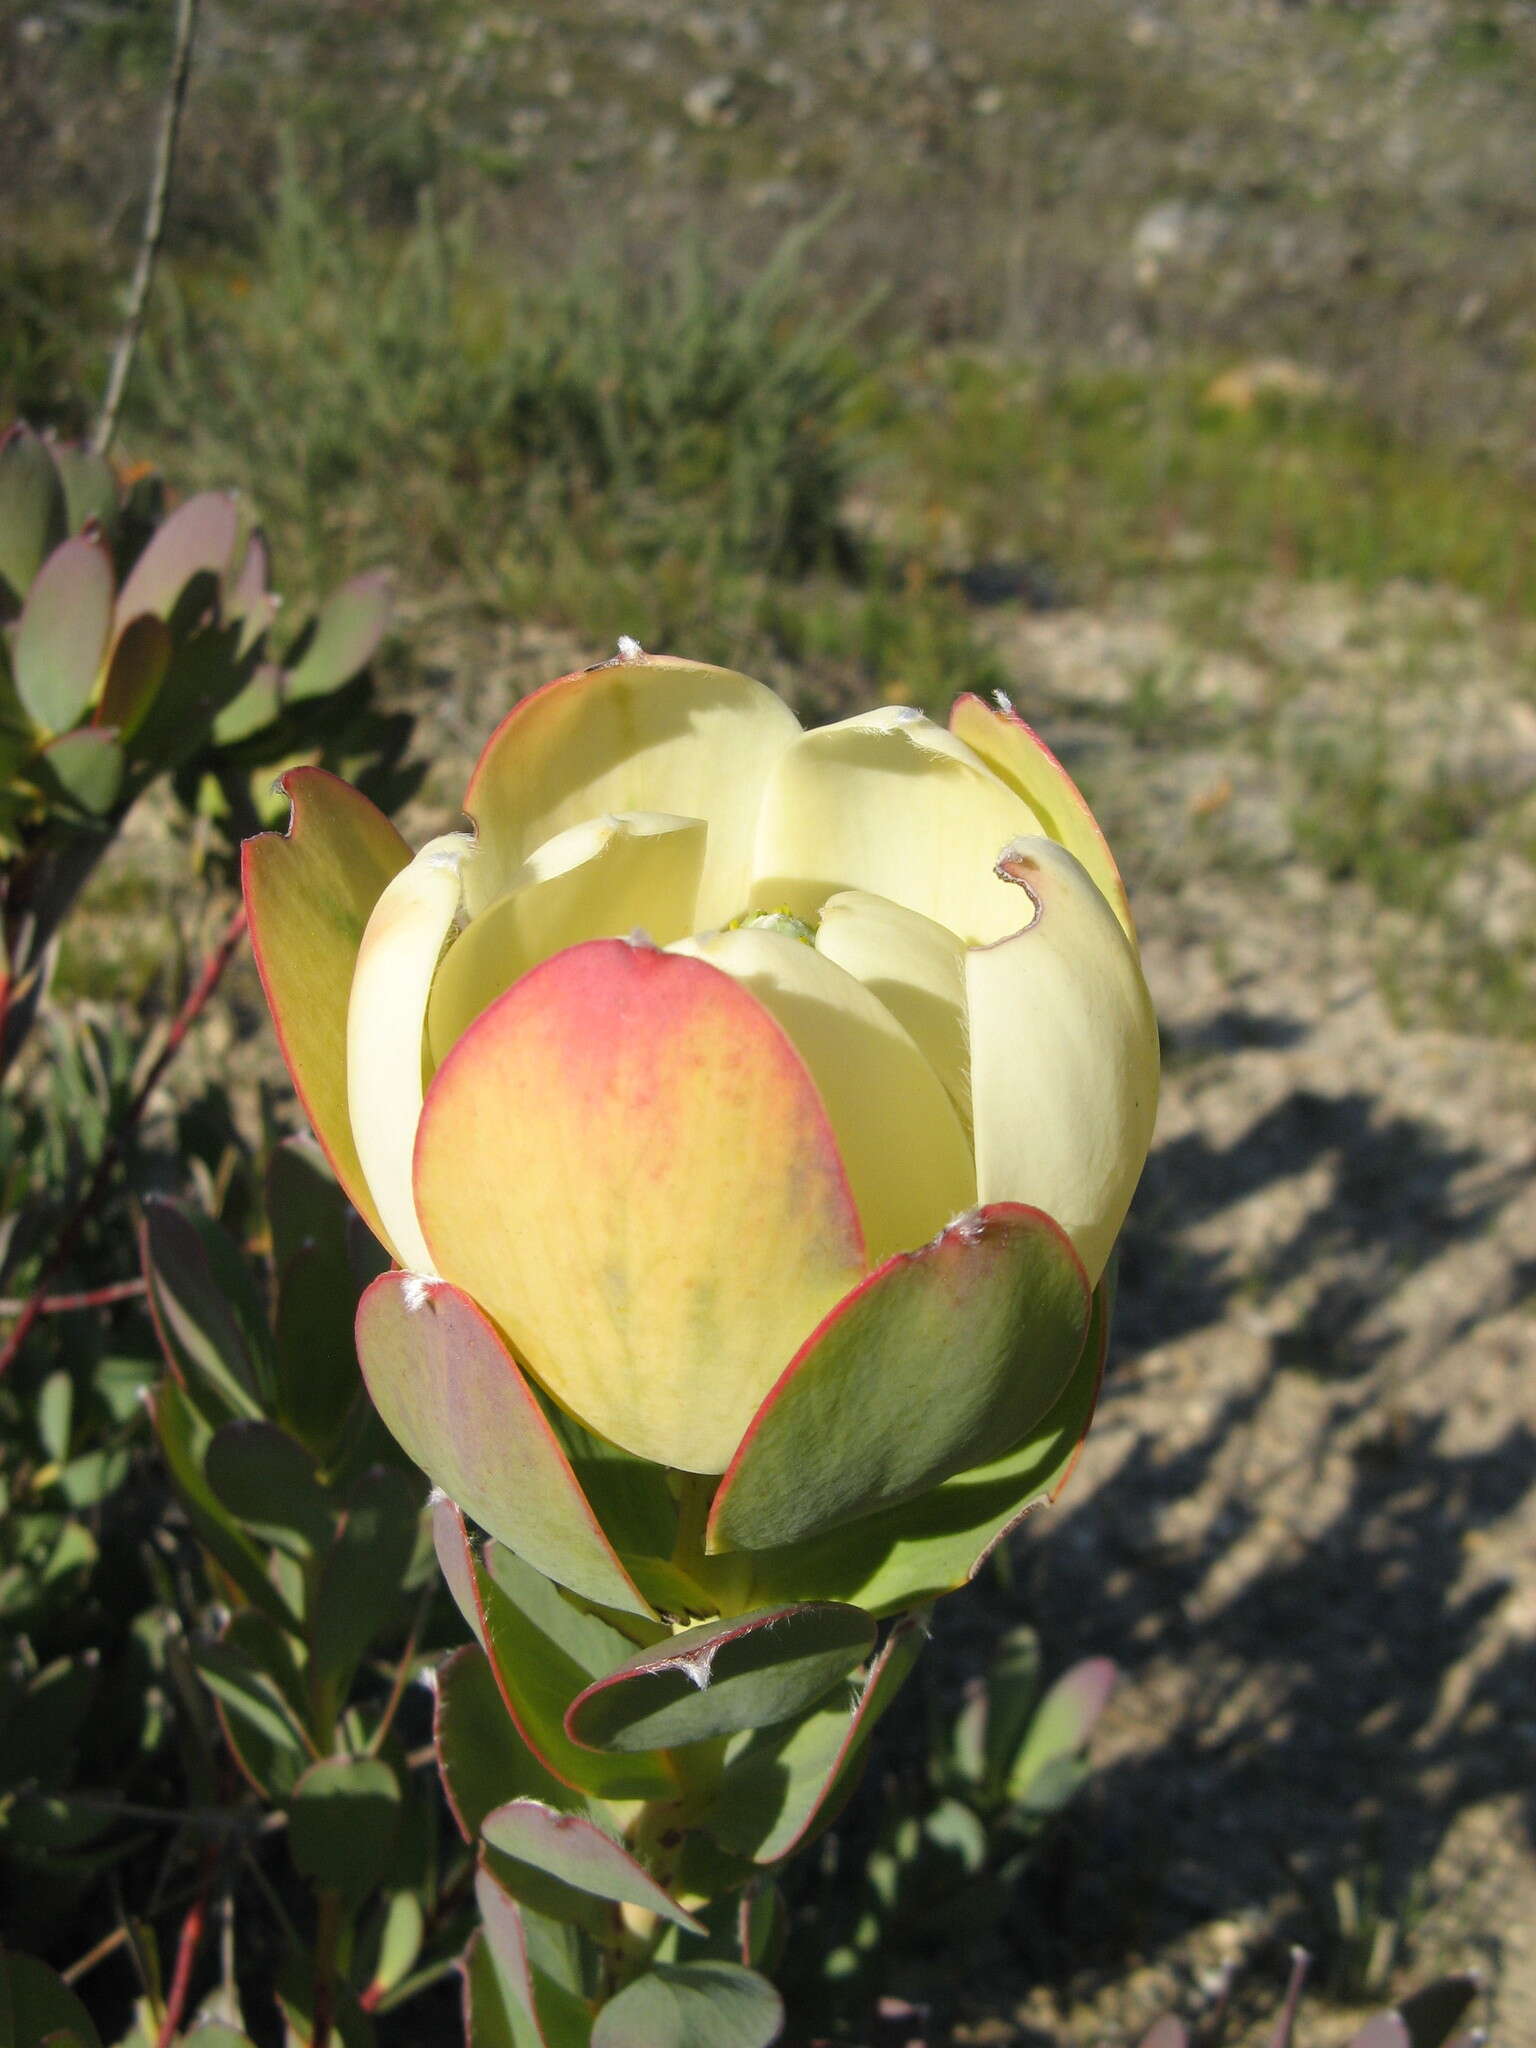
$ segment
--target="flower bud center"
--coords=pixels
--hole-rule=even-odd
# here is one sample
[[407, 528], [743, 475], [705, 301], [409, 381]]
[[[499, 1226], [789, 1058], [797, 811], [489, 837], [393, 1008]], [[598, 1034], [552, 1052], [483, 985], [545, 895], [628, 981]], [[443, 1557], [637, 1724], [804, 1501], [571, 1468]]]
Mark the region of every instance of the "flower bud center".
[[729, 930], [744, 929], [770, 931], [813, 947], [815, 943], [814, 928], [785, 908], [748, 911], [731, 920], [725, 928]]

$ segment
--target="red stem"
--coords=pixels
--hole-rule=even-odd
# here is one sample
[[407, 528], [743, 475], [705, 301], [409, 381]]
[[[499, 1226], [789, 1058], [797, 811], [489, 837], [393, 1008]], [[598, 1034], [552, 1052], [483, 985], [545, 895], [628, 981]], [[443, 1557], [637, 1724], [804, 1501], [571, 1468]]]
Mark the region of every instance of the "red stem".
[[[48, 1295], [43, 1300], [40, 1312], [45, 1315], [78, 1311], [110, 1305], [126, 1300], [140, 1298], [147, 1292], [147, 1284], [141, 1276], [77, 1293]], [[21, 1298], [0, 1299], [0, 1314], [13, 1315], [21, 1313], [27, 1304]]]
[[84, 1227], [101, 1199], [111, 1172], [128, 1137], [140, 1119], [149, 1098], [217, 988], [246, 931], [246, 914], [242, 905], [231, 917], [220, 939], [205, 960], [198, 979], [173, 1020], [165, 1043], [111, 1134], [81, 1196], [44, 1261], [34, 1290], [27, 1300], [0, 1353], [0, 1377], [8, 1371], [36, 1322], [46, 1310], [47, 1288], [72, 1253]]
[[210, 1843], [204, 1853], [200, 1888], [182, 1923], [164, 2016], [156, 2041], [156, 2048], [172, 2048], [188, 2003], [193, 1971], [206, 1929], [208, 1899], [218, 1860], [218, 1845]]

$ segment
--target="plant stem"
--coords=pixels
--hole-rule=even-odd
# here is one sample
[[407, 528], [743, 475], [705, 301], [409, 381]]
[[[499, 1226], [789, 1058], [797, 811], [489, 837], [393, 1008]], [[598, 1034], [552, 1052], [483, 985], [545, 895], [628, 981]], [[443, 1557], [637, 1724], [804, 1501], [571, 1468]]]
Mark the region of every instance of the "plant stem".
[[204, 1849], [198, 1893], [182, 1922], [164, 2015], [155, 2048], [171, 2048], [181, 2024], [189, 1998], [193, 1971], [206, 1928], [208, 1899], [218, 1862], [218, 1851], [212, 1843]]
[[93, 436], [93, 448], [105, 455], [114, 438], [134, 359], [142, 331], [153, 274], [163, 236], [171, 186], [178, 132], [189, 77], [198, 0], [178, 0], [174, 43], [149, 194], [124, 323], [112, 359], [106, 392]]
[[340, 1896], [334, 1889], [323, 1889], [318, 1893], [312, 1999], [312, 2030], [310, 2048], [328, 2048], [331, 2039], [336, 1957], [340, 1933], [342, 1909]]
[[[47, 1315], [85, 1310], [143, 1297], [147, 1291], [147, 1284], [141, 1276], [82, 1292], [45, 1296], [39, 1313]], [[0, 1298], [0, 1315], [19, 1315], [28, 1306], [25, 1298]]]
[[67, 1262], [106, 1188], [110, 1175], [128, 1137], [141, 1118], [150, 1097], [217, 988], [246, 931], [246, 915], [243, 906], [235, 910], [215, 947], [205, 959], [198, 979], [174, 1019], [163, 1047], [107, 1140], [90, 1179], [42, 1265], [38, 1279], [0, 1353], [0, 1378], [9, 1370], [36, 1321], [45, 1311], [49, 1284]]

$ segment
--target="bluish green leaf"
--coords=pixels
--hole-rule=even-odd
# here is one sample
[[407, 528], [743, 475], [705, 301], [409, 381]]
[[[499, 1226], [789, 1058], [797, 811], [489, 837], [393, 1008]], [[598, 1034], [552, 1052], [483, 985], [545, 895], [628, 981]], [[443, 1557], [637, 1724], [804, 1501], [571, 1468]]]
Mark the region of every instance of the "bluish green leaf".
[[[1007, 1778], [1007, 1793], [1013, 1802], [1034, 1811], [1055, 1811], [1076, 1788], [1081, 1776], [1079, 1766], [1117, 1680], [1117, 1668], [1111, 1659], [1101, 1657], [1080, 1661], [1055, 1681], [1038, 1706]], [[1071, 1767], [1064, 1777], [1060, 1767]]]
[[176, 1489], [199, 1540], [245, 1595], [280, 1624], [299, 1632], [301, 1625], [290, 1604], [268, 1575], [265, 1559], [210, 1489], [201, 1462], [211, 1434], [175, 1381], [166, 1379], [147, 1401], [152, 1423]]
[[917, 1498], [952, 1476], [1007, 1454], [1036, 1427], [1066, 1389], [1085, 1345], [1092, 1296], [1081, 1265], [1060, 1227], [1035, 1209], [996, 1204], [958, 1222], [916, 1251], [895, 1256], [851, 1293], [810, 1339], [757, 1412], [716, 1495], [709, 1522], [709, 1549], [765, 1550], [794, 1544]]
[[399, 1615], [402, 1587], [414, 1553], [419, 1512], [418, 1496], [402, 1473], [379, 1468], [364, 1474], [348, 1495], [345, 1519], [321, 1565], [313, 1615], [312, 1656], [317, 1679], [343, 1692], [362, 1656], [391, 1619]]
[[771, 1984], [755, 1972], [735, 1963], [711, 1962], [658, 1966], [630, 1983], [601, 2009], [592, 2028], [591, 2048], [768, 2048], [780, 2038], [784, 2022], [783, 2002]]
[[289, 1841], [294, 1864], [302, 1876], [351, 1900], [359, 1900], [383, 1877], [400, 1823], [401, 1787], [392, 1767], [379, 1758], [328, 1757], [310, 1767], [296, 1785], [289, 1804]]
[[784, 1859], [835, 1816], [858, 1781], [873, 1730], [912, 1669], [927, 1637], [926, 1616], [904, 1620], [891, 1629], [852, 1707], [837, 1699], [785, 1727], [743, 1735], [728, 1748], [718, 1790], [699, 1824], [725, 1848], [766, 1865]]
[[437, 1670], [434, 1731], [439, 1767], [448, 1800], [465, 1841], [474, 1842], [487, 1813], [511, 1799], [530, 1795], [553, 1806], [585, 1810], [585, 1798], [555, 1779], [523, 1741], [504, 1704], [488, 1660], [477, 1646], [467, 1645], [452, 1653]]
[[331, 1500], [317, 1478], [312, 1458], [296, 1439], [272, 1422], [241, 1417], [218, 1428], [208, 1446], [203, 1466], [210, 1486], [224, 1507], [259, 1541], [274, 1544], [303, 1559], [316, 1555], [330, 1546], [336, 1521]]
[[64, 489], [47, 444], [27, 426], [17, 423], [0, 436], [0, 612], [14, 617], [46, 556], [64, 539], [68, 524]]
[[284, 695], [288, 703], [331, 692], [357, 674], [372, 657], [388, 627], [393, 609], [392, 579], [387, 571], [374, 571], [352, 578], [325, 601], [303, 638], [299, 657], [288, 667]]
[[0, 2017], [9, 2021], [9, 2038], [3, 2048], [35, 2048], [51, 2034], [62, 2033], [75, 2035], [85, 2048], [101, 2048], [100, 2038], [83, 2002], [45, 1963], [24, 1954], [0, 1953], [0, 1980], [4, 1980], [0, 1998]]
[[124, 773], [124, 753], [115, 735], [101, 728], [86, 725], [64, 733], [44, 746], [37, 759], [63, 798], [94, 819], [110, 811], [120, 795]]
[[871, 1653], [876, 1635], [873, 1620], [859, 1609], [831, 1603], [775, 1607], [688, 1628], [641, 1652], [585, 1689], [566, 1715], [566, 1732], [577, 1742], [607, 1751], [634, 1752], [678, 1746], [781, 1722], [817, 1703]]
[[675, 1791], [675, 1785], [657, 1758], [595, 1754], [573, 1743], [565, 1729], [565, 1714], [572, 1701], [596, 1678], [623, 1661], [633, 1645], [600, 1618], [580, 1612], [552, 1584], [500, 1545], [490, 1544], [486, 1561], [474, 1560], [473, 1583], [481, 1634], [503, 1697], [525, 1743], [555, 1778], [574, 1790], [610, 1799], [653, 1798]]
[[186, 1206], [155, 1198], [145, 1204], [143, 1256], [157, 1331], [169, 1364], [200, 1405], [227, 1416], [259, 1417], [265, 1412], [260, 1393], [264, 1378], [261, 1336], [264, 1320], [250, 1275], [238, 1250], [215, 1224]]
[[482, 1868], [476, 1879], [476, 1899], [480, 1912], [485, 1959], [491, 1964], [500, 1994], [503, 2034], [477, 2032], [472, 2020], [469, 2048], [497, 2048], [509, 2038], [516, 2048], [587, 2048], [591, 2037], [591, 2018], [583, 2000], [540, 1966], [531, 1951], [529, 1928], [532, 1920], [488, 1870]]
[[115, 475], [109, 459], [87, 444], [58, 442], [53, 445], [51, 453], [65, 495], [67, 532], [77, 535], [92, 520], [110, 538], [116, 523], [118, 511], [118, 493]]
[[33, 581], [16, 628], [11, 667], [18, 696], [32, 724], [45, 733], [62, 734], [74, 727], [91, 700], [106, 652], [112, 620], [114, 589], [113, 570], [104, 541], [78, 536], [53, 550]]
[[496, 1328], [468, 1297], [447, 1283], [433, 1282], [424, 1291], [416, 1277], [391, 1271], [374, 1282], [363, 1299], [357, 1318], [358, 1353], [370, 1393], [386, 1425], [414, 1461], [471, 1517], [537, 1569], [599, 1604], [649, 1615], [650, 1609], [625, 1572], [580, 1488], [542, 1408]]
[[1093, 1414], [1102, 1372], [1108, 1317], [1105, 1291], [1101, 1285], [1083, 1354], [1063, 1395], [1022, 1444], [1002, 1458], [946, 1481], [922, 1497], [821, 1536], [753, 1556], [753, 1596], [760, 1600], [790, 1598], [847, 1600], [880, 1617], [925, 1603], [966, 1582], [1005, 1535], [1037, 1504], [1055, 1498], [1069, 1477]]
[[483, 1840], [506, 1859], [535, 1868], [543, 1875], [601, 1900], [640, 1906], [689, 1931], [702, 1934], [700, 1923], [676, 1903], [624, 1847], [587, 1818], [524, 1796], [494, 1809], [481, 1824]]
[[170, 622], [186, 598], [189, 586], [200, 577], [208, 579], [208, 595], [216, 604], [222, 580], [230, 567], [238, 535], [239, 517], [237, 501], [225, 492], [206, 492], [189, 499], [165, 520], [138, 558], [119, 595], [116, 617], [120, 626], [145, 612]]
[[151, 614], [142, 614], [122, 628], [112, 644], [103, 685], [94, 715], [94, 725], [113, 729], [125, 741], [133, 736], [149, 713], [169, 667], [173, 651], [172, 635], [164, 621]]

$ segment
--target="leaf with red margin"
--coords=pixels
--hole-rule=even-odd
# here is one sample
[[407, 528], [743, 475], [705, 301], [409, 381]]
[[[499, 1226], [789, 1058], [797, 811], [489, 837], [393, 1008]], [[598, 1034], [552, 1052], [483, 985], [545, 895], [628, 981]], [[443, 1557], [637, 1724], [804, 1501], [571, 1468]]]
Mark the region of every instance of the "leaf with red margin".
[[[496, 1808], [482, 1821], [481, 1834], [485, 1843], [513, 1864], [529, 1865], [543, 1877], [594, 1899], [637, 1906], [656, 1914], [688, 1932], [703, 1935], [706, 1930], [694, 1916], [683, 1909], [624, 1847], [587, 1818], [558, 1810], [533, 1798], [518, 1797]], [[498, 1875], [516, 1891], [516, 1876], [498, 1866]]]
[[787, 1728], [754, 1733], [728, 1750], [717, 1793], [698, 1823], [722, 1847], [766, 1865], [786, 1858], [835, 1816], [857, 1783], [873, 1730], [909, 1674], [927, 1637], [926, 1614], [906, 1618], [891, 1629], [850, 1712], [842, 1703], [831, 1704]]
[[451, 1654], [438, 1669], [435, 1688], [434, 1739], [440, 1776], [453, 1816], [466, 1842], [474, 1843], [486, 1815], [512, 1798], [534, 1796], [553, 1806], [585, 1808], [585, 1799], [557, 1781], [524, 1744], [506, 1710], [486, 1655], [476, 1645], [465, 1645]]
[[11, 656], [16, 694], [32, 723], [46, 733], [64, 733], [74, 726], [92, 697], [107, 648], [113, 605], [113, 574], [109, 550], [99, 537], [83, 536], [65, 542], [48, 557], [37, 574], [17, 622]]
[[239, 532], [239, 507], [235, 498], [226, 493], [211, 491], [196, 495], [178, 508], [158, 529], [123, 584], [116, 603], [116, 619], [119, 632], [134, 618], [148, 613], [170, 621], [190, 583], [200, 575], [219, 580], [212, 588], [215, 595], [231, 566]]
[[1109, 1309], [1106, 1285], [1100, 1284], [1083, 1353], [1063, 1394], [1020, 1445], [1003, 1457], [952, 1478], [920, 1498], [804, 1542], [753, 1555], [752, 1597], [761, 1600], [790, 1597], [848, 1600], [881, 1617], [932, 1600], [968, 1581], [998, 1543], [1035, 1504], [1056, 1498], [1071, 1473], [1094, 1412], [1106, 1349]]
[[598, 1604], [655, 1618], [601, 1528], [550, 1425], [498, 1330], [467, 1296], [447, 1283], [394, 1272], [381, 1275], [362, 1296], [356, 1323], [358, 1355], [369, 1391], [385, 1424], [413, 1460], [480, 1525], [536, 1569]]
[[[498, 2048], [509, 2038], [516, 2048], [586, 2048], [591, 2032], [591, 2015], [583, 2000], [540, 1967], [530, 1954], [529, 1930], [519, 1905], [487, 1869], [477, 1872], [475, 1888], [481, 1923], [481, 1938], [470, 1958], [466, 1972], [468, 2016], [466, 2034], [472, 2048]], [[476, 2023], [475, 2005], [491, 2001], [498, 1993], [506, 2008], [503, 2031], [483, 2031]]]
[[582, 1747], [629, 1754], [684, 1745], [779, 1723], [815, 1704], [867, 1657], [876, 1639], [873, 1620], [859, 1609], [838, 1603], [780, 1605], [688, 1628], [641, 1652], [588, 1687], [571, 1704], [565, 1716], [565, 1732]]
[[598, 1754], [577, 1746], [565, 1732], [565, 1714], [572, 1701], [598, 1678], [625, 1662], [633, 1645], [599, 1617], [580, 1611], [552, 1584], [502, 1546], [490, 1544], [485, 1561], [469, 1555], [478, 1632], [507, 1709], [522, 1740], [554, 1778], [577, 1792], [610, 1799], [648, 1799], [676, 1793], [676, 1782], [663, 1760], [653, 1755], [626, 1757]]
[[1065, 1390], [1081, 1354], [1090, 1313], [1090, 1289], [1081, 1264], [1061, 1228], [1040, 1210], [999, 1203], [963, 1218], [919, 1250], [896, 1255], [844, 1299], [809, 1337], [757, 1412], [714, 1499], [706, 1548], [760, 1550], [796, 1543], [926, 1494], [945, 1479], [1000, 1457], [1023, 1440]]
[[351, 1128], [346, 1085], [346, 1023], [353, 971], [369, 914], [388, 883], [411, 857], [405, 841], [369, 800], [336, 777], [318, 768], [300, 767], [280, 778], [293, 808], [286, 834], [267, 833], [248, 840], [242, 850], [242, 875], [253, 953], [286, 1063], [312, 1127], [347, 1195], [381, 1241], [388, 1243], [361, 1168]]
[[309, 626], [299, 656], [288, 664], [283, 696], [287, 704], [330, 692], [359, 673], [373, 656], [389, 625], [393, 610], [393, 577], [389, 571], [373, 571], [353, 578], [328, 596]]

